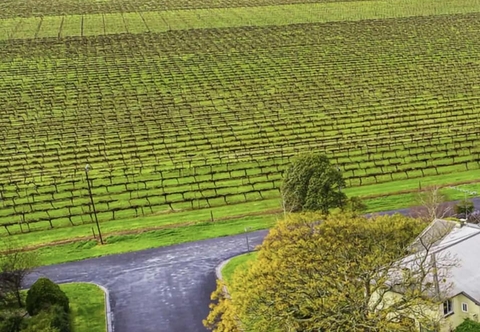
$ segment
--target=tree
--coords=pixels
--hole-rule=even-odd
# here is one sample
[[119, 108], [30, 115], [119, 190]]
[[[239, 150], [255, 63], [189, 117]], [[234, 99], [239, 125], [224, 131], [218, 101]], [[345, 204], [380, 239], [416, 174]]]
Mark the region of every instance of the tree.
[[225, 283], [223, 281], [217, 280], [217, 289], [212, 294], [210, 299], [214, 302], [209, 306], [211, 310], [207, 318], [203, 322], [204, 326], [209, 329], [218, 332], [240, 332], [239, 326], [240, 324], [233, 308], [231, 299], [227, 292]]
[[345, 182], [339, 169], [331, 165], [327, 157], [323, 155], [314, 153], [303, 154], [295, 158], [285, 173], [283, 183], [281, 188], [284, 211], [292, 212], [307, 211], [319, 211], [328, 215], [329, 209], [337, 207], [344, 207], [347, 202], [347, 196], [340, 190], [345, 186]]
[[421, 191], [418, 192], [416, 200], [417, 202], [417, 206], [411, 209], [411, 215], [412, 217], [421, 219], [427, 222], [430, 222], [437, 218], [439, 219], [452, 216], [454, 211], [452, 204], [446, 201], [446, 196], [440, 192], [441, 187], [435, 185], [427, 187]]
[[39, 313], [40, 311], [47, 310], [51, 307], [57, 305], [63, 309], [65, 313], [69, 313], [69, 300], [65, 293], [61, 290], [59, 286], [50, 280], [46, 278], [39, 278], [32, 286], [27, 292], [26, 303], [26, 308], [28, 313], [33, 316]]
[[25, 252], [12, 249], [14, 247], [10, 244], [7, 245], [7, 250], [0, 254], [0, 300], [7, 301], [10, 295], [13, 295], [19, 307], [23, 307], [22, 298], [20, 293], [23, 281], [36, 265], [37, 261], [36, 254], [32, 252]]
[[[270, 231], [260, 248], [257, 259], [248, 270], [235, 272], [230, 288], [231, 302], [222, 315], [238, 317], [239, 327], [245, 331], [356, 331], [360, 332], [409, 331], [413, 329], [413, 317], [425, 327], [436, 324], [430, 313], [437, 311], [447, 285], [425, 283], [429, 276], [450, 264], [438, 256], [434, 264], [427, 253], [431, 250], [430, 243], [423, 243], [425, 251], [409, 252], [410, 245], [425, 226], [423, 222], [402, 216], [377, 216], [370, 219], [357, 215], [335, 214], [326, 216], [311, 213], [290, 215]], [[414, 263], [406, 266], [403, 259], [407, 254]], [[400, 301], [388, 301], [398, 295]], [[437, 274], [439, 282], [445, 278]]]

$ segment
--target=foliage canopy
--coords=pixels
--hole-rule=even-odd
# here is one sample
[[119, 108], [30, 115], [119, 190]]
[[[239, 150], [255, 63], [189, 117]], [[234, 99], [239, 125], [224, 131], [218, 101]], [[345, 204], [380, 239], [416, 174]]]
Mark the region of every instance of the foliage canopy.
[[284, 208], [288, 212], [311, 211], [320, 211], [326, 215], [331, 208], [340, 207], [344, 207], [347, 203], [347, 197], [340, 189], [345, 187], [345, 182], [339, 169], [333, 166], [325, 155], [314, 153], [310, 153], [297, 156], [284, 174], [284, 180], [282, 186], [282, 192]]
[[27, 293], [26, 304], [26, 308], [28, 312], [31, 316], [38, 314], [41, 310], [46, 310], [56, 305], [62, 308], [66, 314], [69, 312], [69, 300], [65, 293], [61, 290], [59, 286], [50, 280], [46, 278], [39, 278], [32, 286]]
[[[392, 269], [398, 271], [398, 261], [409, 253], [409, 246], [426, 225], [422, 222], [402, 216], [378, 216], [371, 219], [351, 214], [335, 214], [328, 216], [311, 213], [291, 214], [270, 231], [261, 247], [257, 258], [247, 270], [237, 270], [229, 287], [231, 297], [220, 297], [221, 288], [217, 288], [216, 296], [221, 298], [219, 307], [214, 304], [205, 325], [216, 331], [236, 331], [239, 327], [245, 331], [357, 331], [366, 332], [389, 331], [411, 331], [414, 326], [411, 316], [426, 326], [433, 326], [436, 322], [431, 312], [437, 309], [441, 299], [423, 296], [431, 290], [420, 281], [432, 272], [432, 267], [425, 263], [417, 270], [395, 282], [396, 288], [388, 284]], [[397, 289], [403, 289], [401, 300], [385, 305]]]

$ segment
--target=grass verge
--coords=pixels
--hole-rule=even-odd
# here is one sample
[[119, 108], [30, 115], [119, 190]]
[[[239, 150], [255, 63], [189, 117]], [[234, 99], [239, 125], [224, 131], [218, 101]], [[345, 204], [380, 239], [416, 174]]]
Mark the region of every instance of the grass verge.
[[278, 216], [274, 215], [264, 215], [262, 216], [247, 217], [229, 221], [217, 222], [212, 223], [210, 222], [199, 223], [194, 225], [135, 234], [112, 236], [106, 239], [107, 244], [102, 246], [98, 245], [96, 241], [83, 241], [62, 245], [41, 248], [37, 250], [40, 265], [48, 265], [114, 254], [123, 253], [164, 246], [237, 234], [244, 232], [246, 226], [250, 227], [251, 231], [270, 228], [275, 222]]
[[247, 268], [249, 262], [253, 261], [257, 256], [259, 252], [251, 252], [249, 253], [237, 256], [233, 258], [225, 265], [221, 271], [222, 276], [225, 282], [228, 284], [231, 282], [234, 272], [238, 269], [243, 269]]
[[105, 310], [104, 293], [97, 285], [86, 283], [70, 283], [60, 285], [60, 287], [67, 295], [70, 301], [70, 316], [72, 327], [72, 332], [106, 332], [106, 321]]

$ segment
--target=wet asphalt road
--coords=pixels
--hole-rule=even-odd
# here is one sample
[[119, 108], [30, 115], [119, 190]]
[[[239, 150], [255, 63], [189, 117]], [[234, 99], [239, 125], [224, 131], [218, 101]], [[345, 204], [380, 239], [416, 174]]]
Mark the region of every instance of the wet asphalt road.
[[[215, 289], [215, 267], [224, 260], [247, 251], [245, 234], [238, 235], [135, 252], [39, 268], [27, 281], [28, 285], [41, 276], [45, 276], [58, 283], [77, 281], [92, 282], [102, 285], [109, 290], [114, 330], [116, 332], [205, 332], [202, 321], [207, 315], [211, 292]], [[267, 231], [249, 233], [250, 247], [261, 243]]]

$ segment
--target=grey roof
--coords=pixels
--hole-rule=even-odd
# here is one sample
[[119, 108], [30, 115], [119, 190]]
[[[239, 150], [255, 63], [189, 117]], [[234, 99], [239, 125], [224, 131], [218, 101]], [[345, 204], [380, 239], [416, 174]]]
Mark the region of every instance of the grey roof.
[[435, 246], [435, 252], [448, 253], [448, 256], [456, 258], [456, 263], [450, 270], [448, 281], [452, 283], [452, 288], [449, 293], [452, 297], [463, 292], [478, 304], [480, 304], [480, 285], [478, 282], [480, 279], [480, 227], [472, 224], [466, 224], [462, 227], [456, 227]]
[[[438, 281], [441, 281], [443, 291], [445, 296], [452, 297], [460, 294], [464, 294], [480, 305], [480, 270], [480, 227], [473, 224], [461, 224], [456, 222], [436, 219], [417, 237], [410, 247], [411, 254], [401, 260], [390, 272], [389, 283], [393, 285], [402, 285], [403, 273], [405, 269], [421, 274], [425, 267], [428, 273], [422, 281], [439, 285]], [[431, 288], [427, 292], [433, 297], [438, 291]], [[435, 270], [439, 273], [433, 274]]]
[[431, 245], [436, 245], [446, 236], [451, 232], [454, 227], [458, 225], [457, 222], [448, 220], [439, 219], [435, 219], [414, 241], [410, 246], [409, 249], [413, 251], [416, 251], [424, 249], [422, 242]]

